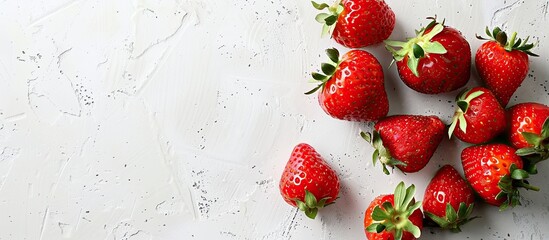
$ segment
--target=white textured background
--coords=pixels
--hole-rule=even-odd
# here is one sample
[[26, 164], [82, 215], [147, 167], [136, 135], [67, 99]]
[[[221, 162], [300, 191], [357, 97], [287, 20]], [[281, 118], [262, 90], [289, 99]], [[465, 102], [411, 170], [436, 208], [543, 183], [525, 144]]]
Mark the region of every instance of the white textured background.
[[[0, 193], [0, 239], [116, 239], [363, 239], [363, 212], [374, 196], [390, 192], [400, 180], [416, 184], [420, 200], [426, 184], [441, 164], [450, 163], [462, 172], [458, 156], [463, 145], [456, 141], [444, 141], [428, 166], [422, 172], [405, 176], [398, 172], [388, 177], [370, 163], [372, 149], [357, 134], [360, 129], [369, 130], [371, 125], [334, 120], [323, 113], [315, 97], [302, 95], [313, 86], [306, 81], [326, 58], [322, 50], [333, 45], [346, 52], [331, 39], [319, 39], [320, 27], [314, 20], [315, 11], [307, 0], [176, 0], [172, 1], [148, 0], [119, 1], [105, 0], [0, 0]], [[531, 73], [509, 104], [531, 100], [549, 104], [548, 82], [549, 74], [548, 1], [413, 0], [409, 1], [387, 0], [398, 18], [392, 39], [402, 39], [427, 22], [424, 17], [436, 15], [461, 31], [470, 42], [474, 53], [481, 42], [474, 38], [474, 33], [483, 33], [485, 25], [520, 31], [520, 36], [532, 35], [540, 46], [534, 51], [542, 56], [531, 60]], [[302, 141], [312, 144], [337, 171], [343, 183], [339, 201], [321, 212], [316, 220], [309, 220], [285, 203], [278, 193], [278, 179], [294, 145]], [[543, 175], [532, 179], [544, 192], [525, 192], [525, 205], [499, 214], [496, 208], [482, 205], [475, 212], [483, 217], [464, 227], [464, 232], [457, 235], [426, 229], [423, 239], [549, 239], [549, 184]], [[452, 102], [456, 93], [430, 96], [413, 92], [401, 83], [394, 67], [386, 71], [386, 86], [391, 102], [390, 113], [437, 114], [448, 124], [454, 110]], [[380, 46], [366, 49], [375, 54], [386, 67], [391, 56]], [[549, 163], [542, 163], [540, 172], [549, 172]], [[477, 84], [475, 71], [469, 86]]]

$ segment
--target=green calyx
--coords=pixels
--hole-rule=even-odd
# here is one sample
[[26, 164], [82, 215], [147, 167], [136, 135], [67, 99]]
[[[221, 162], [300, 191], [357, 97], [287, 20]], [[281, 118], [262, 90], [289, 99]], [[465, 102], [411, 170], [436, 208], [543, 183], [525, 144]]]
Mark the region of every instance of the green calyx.
[[318, 210], [324, 207], [333, 203], [334, 202], [327, 204], [326, 203], [330, 198], [331, 197], [326, 197], [319, 200], [310, 192], [307, 190], [305, 190], [305, 196], [304, 201], [302, 201], [298, 199], [294, 199], [299, 210], [303, 211], [307, 217], [314, 220], [318, 212]]
[[323, 25], [322, 33], [321, 36], [323, 37], [327, 35], [331, 35], [336, 26], [339, 15], [343, 12], [344, 8], [342, 4], [341, 5], [341, 0], [338, 0], [331, 6], [325, 3], [320, 4], [312, 1], [312, 6], [318, 10], [323, 10], [327, 8], [328, 12], [323, 12], [316, 15], [315, 20]]
[[[392, 61], [400, 61], [407, 57], [408, 57], [407, 62], [408, 67], [415, 76], [419, 76], [418, 69], [419, 60], [429, 54], [445, 54], [447, 51], [441, 43], [431, 41], [431, 39], [444, 30], [444, 25], [433, 20], [428, 26], [418, 31], [416, 31], [417, 35], [415, 38], [411, 38], [406, 42], [387, 40], [385, 42], [385, 46], [388, 51], [392, 53], [394, 60]], [[431, 32], [425, 33], [427, 29], [431, 29]], [[401, 48], [397, 50], [394, 48]]]
[[540, 56], [529, 51], [534, 48], [536, 44], [528, 43], [529, 37], [527, 37], [524, 41], [521, 39], [516, 37], [518, 33], [514, 32], [509, 40], [507, 34], [498, 27], [494, 28], [491, 33], [488, 27], [486, 27], [485, 32], [489, 38], [484, 38], [478, 35], [475, 36], [481, 40], [490, 40], [498, 42], [502, 46], [503, 46], [505, 50], [509, 52], [515, 50], [521, 51], [531, 56]]
[[374, 232], [379, 233], [383, 231], [392, 232], [395, 240], [401, 240], [403, 235], [404, 231], [409, 232], [416, 238], [419, 238], [422, 231], [409, 220], [409, 216], [413, 214], [421, 206], [421, 202], [415, 202], [414, 197], [415, 191], [415, 187], [412, 183], [411, 187], [405, 188], [404, 182], [400, 182], [395, 189], [394, 198], [394, 205], [389, 202], [383, 202], [382, 207], [376, 206], [373, 211], [372, 214], [373, 223], [365, 229], [369, 232]]
[[453, 232], [461, 232], [460, 226], [478, 217], [476, 216], [471, 218], [469, 217], [473, 211], [474, 205], [473, 203], [468, 206], [463, 202], [461, 201], [457, 213], [450, 203], [447, 203], [446, 208], [446, 216], [442, 217], [437, 216], [429, 212], [425, 212], [426, 215], [443, 229], [452, 231]]
[[470, 93], [471, 90], [467, 90], [457, 96], [456, 103], [457, 107], [454, 115], [452, 119], [452, 122], [449, 128], [448, 133], [450, 139], [456, 127], [459, 122], [459, 129], [466, 133], [467, 124], [466, 120], [464, 116], [468, 109], [471, 101], [476, 98], [480, 96], [485, 93], [482, 91], [477, 91]]
[[361, 137], [375, 148], [372, 158], [374, 167], [378, 161], [381, 162], [383, 168], [383, 172], [387, 175], [391, 174], [390, 173], [387, 167], [388, 166], [394, 167], [398, 165], [406, 166], [406, 163], [400, 161], [393, 158], [390, 153], [388, 149], [384, 147], [383, 142], [380, 135], [378, 131], [374, 130], [373, 134], [369, 133], [360, 132]]
[[537, 174], [537, 169], [536, 164], [542, 161], [549, 159], [549, 116], [544, 122], [541, 133], [537, 134], [529, 132], [522, 132], [521, 134], [530, 145], [533, 145], [530, 147], [522, 148], [517, 150], [516, 153], [519, 156], [523, 157], [525, 160], [525, 165], [524, 169], [531, 174]]
[[526, 180], [529, 176], [528, 172], [522, 169], [519, 169], [514, 163], [510, 167], [510, 174], [506, 175], [499, 180], [498, 186], [501, 190], [496, 197], [496, 199], [506, 199], [500, 206], [499, 210], [502, 211], [506, 210], [509, 207], [514, 207], [521, 204], [520, 199], [520, 193], [518, 188], [524, 188], [528, 190], [538, 191], [541, 190], [537, 187], [530, 185], [527, 180]]
[[326, 83], [333, 75], [335, 73], [340, 62], [339, 57], [339, 52], [336, 48], [331, 48], [326, 50], [326, 53], [331, 61], [328, 63], [322, 63], [321, 65], [321, 69], [322, 73], [314, 72], [312, 74], [312, 78], [313, 78], [312, 82], [318, 84], [317, 87], [316, 87], [309, 91], [304, 94], [309, 95], [324, 87]]

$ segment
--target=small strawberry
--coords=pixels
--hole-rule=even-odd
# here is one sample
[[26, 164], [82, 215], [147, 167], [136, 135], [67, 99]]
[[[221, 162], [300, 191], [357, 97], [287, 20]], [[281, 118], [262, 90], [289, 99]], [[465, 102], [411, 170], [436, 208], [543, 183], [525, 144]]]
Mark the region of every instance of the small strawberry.
[[371, 203], [365, 212], [364, 224], [366, 236], [370, 240], [386, 240], [390, 239], [401, 240], [412, 240], [420, 237], [423, 226], [423, 215], [420, 209], [421, 203], [414, 200], [415, 188], [413, 184], [407, 189], [402, 181], [396, 187], [394, 194], [377, 196]]
[[335, 172], [322, 158], [313, 147], [305, 143], [301, 143], [294, 148], [289, 160], [286, 165], [279, 184], [281, 194], [287, 203], [305, 212], [306, 216], [312, 219], [316, 217], [318, 210], [334, 202], [338, 196], [339, 190], [339, 180]]
[[521, 205], [519, 187], [525, 188], [529, 190], [539, 191], [539, 188], [529, 185], [526, 179], [530, 175], [523, 169], [523, 163], [521, 158], [515, 154], [515, 149], [509, 146], [502, 144], [489, 144], [487, 145], [472, 146], [464, 149], [461, 154], [461, 159], [466, 178], [473, 188], [480, 196], [483, 200], [492, 205], [500, 207], [500, 211], [517, 205]]
[[[427, 94], [435, 94], [453, 91], [464, 86], [468, 81], [470, 77], [471, 59], [471, 52], [470, 45], [458, 30], [444, 25], [433, 20], [428, 26], [417, 32], [417, 37], [409, 39], [407, 42], [391, 41], [385, 41], [387, 50], [391, 52], [397, 64], [397, 67], [400, 77], [406, 85], [416, 91]], [[400, 48], [398, 51], [394, 48]]]
[[313, 79], [319, 83], [317, 87], [304, 94], [311, 94], [320, 89], [318, 96], [319, 103], [324, 111], [329, 115], [335, 118], [352, 121], [368, 121], [377, 120], [387, 115], [389, 108], [389, 104], [384, 84], [384, 76], [382, 68], [377, 59], [371, 54], [365, 51], [359, 50], [351, 50], [339, 60], [339, 52], [334, 48], [325, 50], [332, 63], [323, 63], [321, 67], [323, 74], [317, 73], [312, 74]]
[[376, 149], [373, 154], [373, 161], [375, 166], [378, 159], [382, 164], [384, 173], [389, 175], [386, 165], [397, 167], [404, 172], [416, 172], [422, 169], [427, 164], [442, 140], [445, 133], [445, 125], [438, 117], [434, 116], [400, 115], [388, 117], [380, 121], [375, 124], [373, 134], [361, 132], [361, 136], [372, 145]]
[[467, 183], [453, 167], [449, 165], [445, 165], [437, 172], [430, 182], [425, 191], [423, 202], [423, 208], [425, 215], [435, 222], [443, 229], [449, 229], [454, 232], [460, 232], [460, 226], [477, 217], [469, 218], [474, 206], [474, 193]]
[[538, 56], [530, 51], [534, 46], [534, 44], [528, 44], [528, 37], [523, 42], [520, 38], [516, 38], [517, 32], [513, 33], [509, 42], [506, 33], [496, 26], [491, 34], [487, 26], [486, 33], [491, 39], [483, 38], [477, 35], [477, 38], [483, 40], [490, 40], [480, 46], [476, 53], [475, 60], [476, 69], [481, 79], [485, 84], [487, 88], [491, 90], [500, 102], [503, 107], [505, 107], [514, 93], [526, 77], [529, 69], [528, 55], [533, 56]]
[[[501, 106], [496, 98], [490, 90], [482, 87], [476, 87], [459, 95], [457, 99], [457, 108], [448, 132], [450, 138], [452, 133], [459, 139], [468, 143], [479, 144], [486, 143], [502, 133], [506, 127], [506, 120], [505, 111]], [[459, 128], [455, 128], [459, 125]]]
[[313, 1], [312, 3], [315, 8], [319, 10], [328, 9], [328, 13], [321, 13], [317, 15], [315, 19], [323, 25], [322, 37], [323, 36], [331, 33], [336, 42], [350, 48], [359, 48], [379, 43], [388, 38], [391, 34], [395, 25], [395, 14], [387, 4], [382, 0], [338, 0], [331, 6], [325, 3], [319, 4]]
[[508, 138], [511, 143], [517, 150], [517, 155], [525, 157], [528, 161], [525, 162], [525, 169], [530, 173], [538, 173], [535, 164], [544, 160], [549, 159], [549, 106], [537, 103], [530, 102], [518, 104], [508, 109], [507, 113], [510, 124], [510, 128], [508, 132]]

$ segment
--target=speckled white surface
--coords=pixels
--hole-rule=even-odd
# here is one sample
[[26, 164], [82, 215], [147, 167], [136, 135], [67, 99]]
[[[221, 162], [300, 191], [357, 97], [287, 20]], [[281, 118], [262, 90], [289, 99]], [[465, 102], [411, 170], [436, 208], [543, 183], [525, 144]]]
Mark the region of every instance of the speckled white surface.
[[[458, 155], [464, 145], [456, 141], [444, 141], [427, 167], [419, 173], [406, 175], [396, 173], [388, 177], [370, 163], [372, 150], [357, 134], [360, 129], [369, 130], [371, 125], [334, 120], [324, 114], [314, 97], [302, 95], [312, 87], [307, 81], [309, 75], [325, 58], [322, 50], [333, 45], [346, 52], [331, 39], [319, 39], [320, 27], [314, 20], [315, 11], [308, 1], [278, 0], [176, 0], [172, 1], [148, 0], [117, 1], [101, 0], [0, 0], [0, 9], [0, 163], [0, 239], [116, 239], [365, 239], [362, 222], [364, 209], [376, 195], [391, 192], [398, 181], [417, 184], [419, 200], [428, 181], [441, 164], [451, 163], [461, 171]], [[520, 31], [521, 36], [532, 35], [540, 46], [534, 51], [542, 56], [531, 60], [531, 73], [509, 104], [526, 101], [549, 103], [548, 83], [549, 75], [548, 1], [413, 0], [408, 1], [386, 0], [398, 17], [392, 39], [402, 39], [435, 14], [449, 25], [461, 30], [475, 51], [480, 44], [474, 37], [475, 33], [482, 33], [485, 25]], [[293, 146], [302, 141], [312, 144], [337, 171], [342, 181], [341, 199], [334, 205], [323, 209], [316, 220], [309, 220], [285, 203], [278, 193], [278, 180]], [[524, 192], [524, 206], [501, 213], [492, 207], [481, 205], [475, 212], [483, 217], [464, 227], [458, 235], [426, 229], [422, 239], [549, 239], [549, 184], [541, 174], [531, 179], [543, 192]], [[453, 112], [454, 93], [430, 96], [413, 92], [401, 83], [394, 67], [386, 70], [386, 86], [391, 102], [391, 113], [436, 114], [448, 123]], [[387, 67], [391, 56], [380, 46], [367, 48]], [[542, 163], [540, 172], [549, 172], [549, 163]], [[475, 71], [468, 86], [475, 86], [477, 77]]]

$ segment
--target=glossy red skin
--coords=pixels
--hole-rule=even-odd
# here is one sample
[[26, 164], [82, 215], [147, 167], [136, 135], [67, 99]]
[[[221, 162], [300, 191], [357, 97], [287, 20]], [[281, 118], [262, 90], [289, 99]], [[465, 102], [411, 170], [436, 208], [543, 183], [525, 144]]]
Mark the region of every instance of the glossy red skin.
[[534, 133], [539, 135], [541, 132], [543, 124], [549, 116], [549, 106], [537, 103], [530, 102], [528, 103], [523, 103], [513, 106], [507, 110], [507, 117], [510, 124], [509, 125], [508, 138], [512, 145], [514, 147], [518, 149], [529, 147], [533, 146], [527, 142], [522, 135], [522, 132], [529, 132]]
[[509, 169], [512, 164], [515, 164], [519, 169], [523, 169], [523, 163], [521, 158], [515, 154], [516, 149], [503, 144], [487, 144], [489, 145], [472, 146], [464, 149], [461, 154], [461, 158], [464, 171], [466, 178], [473, 188], [485, 202], [495, 206], [500, 206], [505, 200], [505, 198], [500, 199], [496, 199], [497, 194], [502, 190], [498, 187], [498, 183], [503, 176], [510, 174]]
[[371, 54], [365, 51], [359, 50], [352, 50], [345, 54], [332, 78], [328, 80], [325, 86], [319, 93], [319, 103], [324, 111], [329, 115], [335, 118], [352, 121], [370, 121], [377, 120], [386, 116], [389, 110], [389, 103], [384, 84], [384, 76], [382, 68], [377, 59]]
[[284, 169], [279, 185], [280, 192], [286, 202], [296, 208], [295, 198], [304, 202], [305, 190], [310, 192], [319, 200], [326, 197], [330, 197], [326, 203], [330, 203], [336, 200], [340, 187], [339, 180], [335, 172], [323, 159], [314, 148], [307, 144], [301, 143], [296, 146], [292, 152], [291, 156]]
[[349, 48], [359, 48], [379, 43], [388, 38], [391, 34], [395, 25], [395, 14], [387, 4], [382, 0], [343, 0], [344, 11], [339, 15], [336, 25], [332, 34], [333, 39], [340, 44]]
[[[376, 206], [380, 206], [383, 210], [382, 204], [385, 202], [389, 202], [394, 205], [394, 194], [388, 195], [381, 195], [377, 197], [370, 203], [369, 207], [365, 210], [364, 227], [365, 229], [372, 224], [373, 220], [371, 216], [373, 211]], [[365, 230], [366, 235], [368, 240], [394, 240], [393, 233], [384, 231], [380, 233], [375, 233], [369, 232]], [[423, 229], [423, 214], [421, 210], [417, 209], [409, 216], [409, 220], [421, 230]], [[411, 233], [404, 231], [403, 235], [402, 240], [411, 240], [416, 239]]]
[[468, 109], [464, 115], [467, 124], [466, 133], [464, 133], [459, 127], [459, 123], [454, 130], [454, 135], [459, 139], [465, 142], [475, 144], [481, 144], [489, 142], [497, 136], [504, 132], [507, 126], [507, 121], [504, 108], [500, 105], [498, 101], [491, 91], [482, 87], [476, 87], [471, 90], [467, 96], [476, 91], [483, 91], [484, 93], [471, 101]]
[[490, 89], [498, 99], [503, 107], [506, 106], [514, 93], [526, 77], [529, 69], [528, 55], [526, 53], [516, 50], [509, 52], [504, 49], [498, 42], [492, 41], [488, 41], [480, 46], [476, 53], [475, 60], [476, 69], [481, 79], [489, 90]]
[[[427, 54], [419, 60], [418, 67], [418, 71], [419, 77], [415, 76], [407, 65], [408, 59], [407, 55], [403, 60], [397, 62], [397, 67], [400, 77], [407, 86], [416, 91], [427, 94], [435, 94], [448, 92], [456, 90], [464, 86], [468, 81], [470, 77], [471, 63], [471, 50], [469, 44], [459, 31], [453, 28], [445, 26], [441, 33], [432, 38], [430, 42], [438, 42], [442, 44], [448, 52], [444, 54]], [[431, 32], [429, 28], [426, 33]]]
[[403, 171], [410, 173], [419, 171], [427, 164], [445, 135], [445, 125], [438, 117], [434, 116], [400, 115], [391, 116], [379, 121], [374, 127], [380, 134], [384, 147], [388, 149], [392, 157], [407, 164], [406, 166], [396, 166]]
[[449, 165], [446, 165], [440, 168], [430, 182], [425, 191], [424, 198], [422, 205], [425, 212], [429, 212], [437, 216], [442, 217], [446, 217], [446, 206], [449, 202], [454, 209], [454, 210], [458, 211], [460, 203], [464, 203], [468, 206], [474, 202], [474, 193], [467, 183], [453, 167]]

